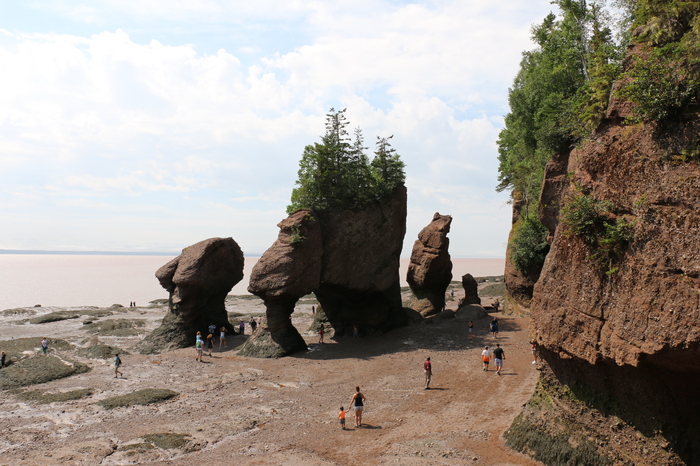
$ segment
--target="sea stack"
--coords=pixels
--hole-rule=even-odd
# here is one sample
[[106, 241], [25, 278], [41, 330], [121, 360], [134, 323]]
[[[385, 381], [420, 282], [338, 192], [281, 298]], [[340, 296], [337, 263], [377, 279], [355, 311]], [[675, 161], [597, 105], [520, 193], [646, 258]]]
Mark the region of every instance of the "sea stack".
[[153, 331], [141, 344], [139, 348], [142, 353], [151, 353], [169, 349], [184, 347], [194, 345], [196, 332], [200, 331], [206, 336], [207, 327], [212, 323], [218, 328], [225, 327], [229, 333], [234, 330], [229, 322], [225, 306], [225, 299], [230, 291], [243, 277], [244, 255], [237, 243], [231, 238], [210, 238], [183, 249], [181, 254], [157, 270], [156, 277], [160, 283], [169, 293], [168, 310], [160, 327]]
[[445, 293], [452, 279], [452, 264], [449, 252], [449, 238], [447, 238], [452, 220], [451, 215], [442, 215], [435, 213], [430, 224], [421, 230], [414, 244], [407, 273], [407, 281], [411, 289], [418, 299], [414, 304], [413, 308], [424, 316], [434, 315], [442, 311], [445, 305]]
[[405, 231], [406, 211], [406, 188], [400, 185], [383, 201], [368, 204], [357, 210], [349, 209], [320, 213], [305, 209], [296, 212], [279, 224], [280, 232], [277, 241], [265, 253], [254, 269], [248, 290], [265, 300], [267, 323], [248, 340], [239, 354], [260, 357], [277, 357], [290, 354], [306, 347], [290, 320], [296, 301], [302, 296], [311, 292], [315, 294], [336, 336], [351, 334], [356, 327], [360, 335], [379, 333], [408, 323], [408, 317], [402, 309], [399, 274], [399, 260]]

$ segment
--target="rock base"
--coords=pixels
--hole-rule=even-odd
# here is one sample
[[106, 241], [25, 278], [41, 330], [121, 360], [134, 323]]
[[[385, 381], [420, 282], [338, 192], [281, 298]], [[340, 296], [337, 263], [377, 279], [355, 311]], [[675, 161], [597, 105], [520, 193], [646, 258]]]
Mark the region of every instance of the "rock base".
[[244, 344], [237, 355], [256, 358], [280, 358], [307, 349], [306, 343], [294, 326], [289, 326], [283, 330], [275, 333], [274, 335], [266, 329], [262, 328], [257, 330]]

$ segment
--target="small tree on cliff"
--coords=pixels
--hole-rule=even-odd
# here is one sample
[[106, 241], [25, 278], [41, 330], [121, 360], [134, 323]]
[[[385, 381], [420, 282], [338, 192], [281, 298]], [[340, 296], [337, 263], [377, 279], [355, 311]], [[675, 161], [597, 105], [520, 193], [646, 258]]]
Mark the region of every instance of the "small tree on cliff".
[[306, 146], [302, 155], [296, 186], [292, 192], [291, 203], [287, 208], [289, 215], [300, 208], [309, 208], [319, 211], [360, 208], [370, 202], [383, 199], [397, 187], [403, 185], [405, 177], [403, 163], [398, 155], [388, 142], [388, 138], [378, 138], [376, 155], [371, 164], [365, 152], [364, 141], [361, 130], [357, 128], [354, 133], [355, 139], [351, 144], [347, 129], [348, 124], [345, 114], [346, 109], [335, 111], [332, 107], [326, 117], [326, 132], [321, 138], [321, 142]]

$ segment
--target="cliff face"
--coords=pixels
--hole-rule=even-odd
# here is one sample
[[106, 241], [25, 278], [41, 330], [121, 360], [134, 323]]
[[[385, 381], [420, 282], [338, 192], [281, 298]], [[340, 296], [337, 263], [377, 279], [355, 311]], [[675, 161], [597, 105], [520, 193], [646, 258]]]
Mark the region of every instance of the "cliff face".
[[[624, 447], [635, 460], [628, 464], [700, 464], [700, 336], [700, 167], [697, 161], [679, 156], [696, 145], [700, 122], [697, 118], [662, 127], [652, 124], [625, 125], [623, 120], [630, 112], [629, 101], [613, 100], [606, 119], [591, 140], [571, 153], [566, 163], [567, 182], [556, 174], [546, 179], [542, 195], [550, 209], [541, 211], [541, 219], [552, 235], [551, 249], [534, 289], [531, 305], [532, 329], [550, 383], [566, 388], [573, 397], [605, 419], [618, 418], [618, 429], [587, 422], [584, 415], [572, 418], [565, 429], [560, 421], [546, 422], [541, 417], [544, 405], [529, 404], [509, 432], [511, 444], [538, 457], [532, 442], [523, 441], [526, 430], [554, 438], [554, 432], [569, 432], [577, 422], [579, 435], [596, 441], [586, 446], [600, 456], [601, 460], [622, 464], [623, 453], [615, 453], [614, 433], [628, 427], [639, 434]], [[602, 264], [590, 242], [567, 230], [560, 208], [570, 205], [575, 196], [582, 195], [613, 206], [610, 221], [624, 217], [631, 226], [629, 242], [623, 245], [621, 252]], [[606, 233], [599, 233], [598, 245], [605, 245]]]

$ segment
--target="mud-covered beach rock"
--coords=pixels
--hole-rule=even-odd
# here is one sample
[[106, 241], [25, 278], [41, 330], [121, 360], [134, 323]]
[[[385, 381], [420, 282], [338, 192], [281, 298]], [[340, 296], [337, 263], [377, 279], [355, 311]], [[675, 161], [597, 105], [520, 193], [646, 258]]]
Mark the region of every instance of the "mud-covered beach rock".
[[183, 253], [157, 270], [156, 277], [160, 283], [169, 293], [168, 310], [160, 327], [151, 333], [139, 346], [141, 353], [152, 353], [164, 350], [194, 345], [196, 332], [200, 330], [205, 337], [208, 326], [213, 323], [217, 328], [225, 327], [229, 333], [234, 330], [229, 322], [224, 303], [229, 292], [243, 277], [244, 256], [238, 244], [231, 238], [210, 238], [183, 249]]
[[435, 213], [430, 224], [421, 230], [414, 244], [407, 273], [407, 282], [418, 299], [414, 308], [424, 316], [436, 314], [442, 311], [445, 305], [445, 293], [452, 278], [452, 264], [449, 252], [449, 238], [447, 238], [450, 228], [452, 217], [448, 215], [442, 215]]

